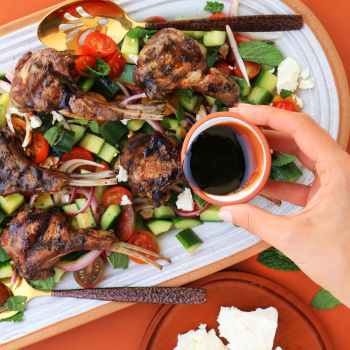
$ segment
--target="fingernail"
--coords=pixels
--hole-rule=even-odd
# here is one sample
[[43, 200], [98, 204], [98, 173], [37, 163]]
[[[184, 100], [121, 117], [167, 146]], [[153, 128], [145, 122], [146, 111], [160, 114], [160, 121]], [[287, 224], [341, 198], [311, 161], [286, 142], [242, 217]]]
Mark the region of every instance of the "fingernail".
[[229, 111], [236, 111], [239, 109], [236, 107], [233, 107], [229, 108]]
[[253, 106], [251, 104], [243, 103], [239, 103], [239, 106], [245, 107], [246, 106], [251, 106], [249, 107]]
[[232, 218], [231, 212], [227, 210], [220, 210], [218, 214], [219, 218], [227, 222], [229, 222], [233, 223]]

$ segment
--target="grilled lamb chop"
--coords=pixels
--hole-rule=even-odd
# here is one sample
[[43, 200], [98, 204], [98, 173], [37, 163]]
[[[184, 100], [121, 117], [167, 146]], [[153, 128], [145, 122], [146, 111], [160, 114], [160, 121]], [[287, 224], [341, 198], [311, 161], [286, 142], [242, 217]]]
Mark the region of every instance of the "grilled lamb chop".
[[136, 84], [146, 89], [146, 93], [149, 98], [153, 100], [161, 100], [165, 98], [174, 90], [183, 89], [191, 90], [206, 94], [220, 101], [231, 108], [238, 101], [240, 94], [240, 90], [237, 84], [224, 73], [214, 68], [208, 69], [206, 58], [206, 48], [179, 30], [169, 28], [158, 31], [147, 43], [140, 53], [137, 64], [133, 74]]
[[162, 265], [137, 252], [143, 252], [169, 262], [171, 261], [158, 254], [137, 246], [126, 243], [120, 242], [112, 232], [88, 229], [79, 231], [75, 233], [69, 231], [69, 222], [63, 213], [42, 209], [34, 209], [21, 212], [17, 217], [11, 220], [9, 227], [5, 229], [1, 239], [1, 244], [11, 259], [15, 262], [19, 274], [25, 278], [33, 281], [47, 278], [54, 275], [54, 266], [61, 257], [71, 252], [83, 250], [103, 250], [123, 253], [135, 257], [153, 265], [161, 269]]
[[129, 184], [133, 190], [137, 192], [141, 197], [146, 199], [152, 206], [158, 207], [166, 203], [171, 195], [168, 192], [172, 186], [185, 180], [181, 164], [181, 147], [177, 140], [173, 138], [164, 136], [158, 132], [139, 134], [130, 138], [126, 143], [120, 157], [120, 165], [127, 170], [129, 174]]
[[114, 179], [104, 179], [92, 181], [91, 174], [87, 174], [91, 177], [78, 174], [72, 174], [68, 176], [67, 174], [53, 171], [46, 169], [34, 164], [23, 154], [19, 145], [17, 136], [11, 132], [9, 128], [2, 128], [0, 131], [0, 196], [6, 196], [15, 193], [31, 193], [38, 194], [63, 192], [68, 192], [72, 186], [97, 186], [115, 184], [119, 181], [115, 178], [115, 173], [111, 171], [109, 177], [114, 175]]
[[80, 92], [70, 71], [75, 67], [73, 59], [70, 53], [57, 51], [51, 48], [47, 48], [33, 53], [28, 52], [18, 61], [10, 95], [13, 105], [24, 113], [45, 111], [47, 112], [58, 111], [62, 114], [78, 119], [116, 120], [125, 119], [163, 119], [164, 109], [164, 104], [140, 105], [118, 105], [111, 103], [100, 101]]

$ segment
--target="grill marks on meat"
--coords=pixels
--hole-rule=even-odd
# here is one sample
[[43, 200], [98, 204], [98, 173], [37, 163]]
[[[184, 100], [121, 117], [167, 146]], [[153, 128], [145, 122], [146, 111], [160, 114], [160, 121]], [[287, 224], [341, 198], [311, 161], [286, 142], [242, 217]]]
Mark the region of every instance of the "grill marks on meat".
[[134, 191], [138, 192], [139, 195], [144, 198], [154, 207], [158, 207], [166, 203], [170, 196], [169, 191], [172, 186], [185, 180], [181, 164], [181, 155], [180, 157], [181, 147], [177, 140], [163, 135], [157, 132], [151, 133], [139, 134], [129, 139], [126, 143], [120, 157], [120, 164], [129, 172], [129, 184]]
[[158, 31], [147, 43], [140, 53], [136, 67], [134, 71], [134, 79], [136, 84], [146, 89], [146, 93], [149, 98], [153, 100], [157, 100], [167, 98], [167, 95], [175, 90], [184, 89], [196, 91], [213, 97], [231, 108], [238, 101], [240, 93], [238, 85], [224, 73], [214, 68], [208, 69], [206, 58], [207, 53], [205, 47], [182, 32], [173, 28], [169, 28]]
[[7, 128], [2, 128], [0, 131], [0, 195], [5, 196], [15, 193], [24, 193], [26, 192], [42, 194], [42, 193], [65, 192], [70, 189], [69, 178], [64, 174], [51, 171], [40, 167], [30, 162], [22, 153], [19, 146], [16, 135]]

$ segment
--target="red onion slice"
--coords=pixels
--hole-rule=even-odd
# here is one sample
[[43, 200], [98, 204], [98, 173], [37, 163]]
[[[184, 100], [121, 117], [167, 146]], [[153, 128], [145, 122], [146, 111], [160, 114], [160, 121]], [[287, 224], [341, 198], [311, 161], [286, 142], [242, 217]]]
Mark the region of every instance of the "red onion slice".
[[82, 256], [78, 259], [74, 261], [70, 262], [58, 261], [55, 266], [56, 267], [62, 270], [67, 271], [77, 271], [83, 269], [94, 261], [103, 251], [101, 250], [94, 250]]
[[58, 171], [63, 172], [71, 172], [77, 168], [78, 167], [84, 165], [93, 165], [99, 167], [104, 167], [104, 166], [98, 163], [86, 160], [80, 159], [73, 159], [63, 163], [58, 170]]
[[215, 104], [213, 104], [210, 109], [209, 114], [216, 113], [217, 111], [217, 105]]
[[17, 277], [17, 269], [15, 266], [14, 270], [14, 274], [11, 279], [9, 286], [9, 288], [12, 288], [14, 285], [16, 281]]
[[11, 84], [12, 84], [14, 76], [6, 67], [5, 72], [5, 76], [9, 81]]
[[90, 73], [84, 72], [80, 70], [77, 68], [76, 67], [77, 72], [82, 76], [86, 78], [97, 78], [97, 76]]
[[230, 7], [229, 13], [229, 17], [236, 16], [238, 16], [238, 9], [239, 1], [241, 0], [232, 0]]
[[146, 122], [150, 125], [157, 131], [163, 134], [166, 132], [164, 130], [158, 121], [150, 120], [146, 120]]
[[70, 202], [69, 200], [68, 204], [72, 204], [75, 200], [77, 193], [77, 187], [73, 187], [72, 194], [71, 192]]
[[0, 80], [0, 88], [5, 91], [5, 92], [10, 93], [11, 88], [11, 84], [10, 84], [7, 82]]
[[83, 208], [74, 213], [66, 213], [66, 215], [70, 217], [74, 217], [81, 213], [85, 212], [88, 209], [92, 202], [92, 200], [94, 196], [95, 191], [95, 187], [91, 187], [90, 194], [89, 194], [87, 202]]
[[35, 201], [39, 196], [40, 195], [34, 195], [30, 197], [30, 200], [28, 204], [30, 210], [31, 208], [32, 210]]
[[137, 99], [139, 99], [147, 96], [146, 95], [145, 93], [138, 93], [138, 94], [131, 96], [127, 98], [118, 104], [127, 104], [131, 101]]
[[118, 81], [116, 81], [116, 82], [123, 92], [126, 98], [129, 98], [131, 96], [128, 90], [124, 84]]
[[173, 209], [175, 214], [181, 217], [187, 218], [192, 217], [198, 216], [199, 215], [205, 211], [207, 210], [210, 205], [210, 203], [206, 203], [203, 208], [203, 210], [194, 211], [194, 212], [185, 213], [181, 212], [173, 205], [171, 205], [172, 209]]
[[[100, 208], [97, 201], [95, 197], [95, 195], [93, 195], [91, 201], [91, 206], [95, 221], [97, 225], [99, 224], [100, 220]], [[88, 190], [81, 188], [77, 190], [77, 194], [78, 193], [84, 194], [88, 199], [90, 195], [90, 193]]]

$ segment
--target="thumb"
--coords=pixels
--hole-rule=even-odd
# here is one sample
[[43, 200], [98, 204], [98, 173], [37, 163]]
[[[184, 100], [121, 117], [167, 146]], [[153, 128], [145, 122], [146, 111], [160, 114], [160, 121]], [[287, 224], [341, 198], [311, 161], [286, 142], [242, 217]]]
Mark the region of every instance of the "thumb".
[[287, 222], [289, 219], [285, 217], [276, 215], [251, 204], [242, 204], [230, 206], [220, 208], [219, 216], [222, 220], [233, 223], [236, 225], [241, 227], [257, 236], [272, 245], [278, 246], [284, 236], [281, 231], [286, 232], [289, 226]]

